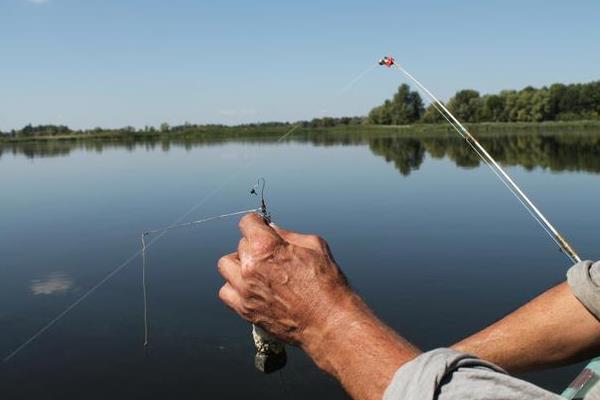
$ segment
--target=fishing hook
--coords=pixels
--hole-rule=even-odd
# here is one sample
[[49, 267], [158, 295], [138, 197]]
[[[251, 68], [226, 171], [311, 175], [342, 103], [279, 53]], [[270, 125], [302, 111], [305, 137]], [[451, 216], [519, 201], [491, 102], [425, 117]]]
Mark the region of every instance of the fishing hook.
[[266, 180], [262, 177], [258, 177], [256, 184], [252, 186], [249, 193], [254, 195], [259, 196], [257, 189], [261, 190], [260, 191], [260, 214], [263, 219], [265, 223], [270, 224], [272, 220], [271, 215], [268, 210], [266, 204], [264, 194], [265, 189], [266, 185]]

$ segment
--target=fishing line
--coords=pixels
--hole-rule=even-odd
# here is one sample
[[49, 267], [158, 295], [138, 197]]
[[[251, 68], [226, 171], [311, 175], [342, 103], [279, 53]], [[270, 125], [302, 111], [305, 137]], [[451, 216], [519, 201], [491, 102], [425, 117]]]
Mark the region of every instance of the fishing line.
[[500, 180], [520, 202], [530, 214], [570, 260], [574, 263], [579, 262], [581, 259], [570, 245], [547, 219], [528, 197], [487, 151], [441, 102], [420, 82], [405, 69], [400, 65], [395, 63], [392, 58], [392, 65], [382, 64], [383, 65], [394, 66], [398, 69], [421, 89], [427, 94], [435, 108], [466, 141], [469, 145], [476, 153], [492, 170]]
[[[25, 341], [3, 358], [3, 362], [8, 362], [14, 357], [67, 315], [93, 293], [120, 272], [136, 258], [144, 253], [141, 248], [130, 256], [124, 261], [104, 276], [100, 281], [79, 297], [62, 311], [44, 325]], [[215, 188], [207, 194], [197, 203], [175, 220], [173, 221], [172, 226], [181, 224], [183, 220], [219, 193], [225, 187], [239, 176], [241, 172], [246, 170], [254, 164], [257, 160], [250, 160], [236, 171], [226, 178]], [[275, 141], [276, 143], [281, 142], [293, 134], [297, 129], [301, 127], [301, 123], [298, 123], [293, 126]], [[142, 245], [146, 250], [159, 240], [168, 231], [163, 231], [154, 236], [152, 240]], [[367, 71], [354, 78], [355, 84], [366, 75]], [[144, 295], [147, 294], [146, 289], [143, 285]], [[144, 256], [141, 260], [144, 261]]]
[[[3, 362], [7, 362], [38, 338], [50, 328], [62, 319], [95, 291], [116, 275], [128, 265], [136, 258], [142, 254], [141, 249], [134, 253], [110, 272], [96, 284], [78, 298], [61, 312], [43, 326], [18, 347], [3, 358]], [[176, 225], [181, 223], [182, 221], [217, 194], [230, 182], [239, 175], [241, 169], [222, 182], [214, 189], [206, 195], [195, 205], [175, 220], [171, 225]], [[145, 245], [146, 250], [150, 247], [163, 236], [167, 232], [161, 232]]]
[[[132, 261], [141, 254], [141, 249], [127, 259], [108, 274], [100, 281], [81, 296], [55, 317], [9, 354], [3, 358], [3, 362], [7, 362], [50, 328], [59, 321], [96, 290], [119, 272]], [[150, 247], [155, 240], [152, 240], [146, 247]]]
[[[18, 347], [3, 358], [3, 362], [7, 362], [19, 353], [33, 342], [80, 304], [95, 291], [102, 286], [121, 271], [135, 259], [143, 253], [142, 248], [133, 254], [106, 275], [101, 280], [43, 326]], [[179, 217], [162, 232], [160, 232], [147, 243], [143, 242], [143, 248], [148, 249], [168, 232], [168, 228], [181, 224], [183, 220], [216, 195], [233, 180], [238, 177], [241, 172], [254, 164], [255, 160], [251, 160], [227, 178], [222, 181], [219, 185], [203, 197], [200, 201]], [[289, 130], [276, 141], [279, 141], [288, 136], [300, 126], [297, 125]]]
[[141, 234], [141, 239], [142, 247], [141, 251], [142, 265], [142, 282], [143, 292], [144, 314], [144, 346], [148, 346], [149, 338], [148, 307], [147, 296], [146, 264], [146, 244], [145, 237], [152, 234], [159, 233], [165, 233], [175, 229], [183, 228], [233, 216], [261, 211], [260, 208], [246, 210], [233, 212], [204, 218], [199, 220], [173, 225], [163, 228], [146, 231]]
[[377, 65], [371, 65], [366, 69], [355, 77], [349, 83], [343, 87], [339, 94], [344, 94], [351, 89], [356, 84], [361, 80], [369, 73], [376, 68], [377, 68]]
[[167, 232], [172, 230], [195, 225], [227, 217], [243, 214], [260, 211], [260, 208], [256, 208], [247, 210], [239, 211], [208, 217], [202, 219], [170, 226], [163, 228], [151, 230], [143, 232], [141, 237], [142, 241], [143, 249], [145, 249], [145, 236], [156, 233]]

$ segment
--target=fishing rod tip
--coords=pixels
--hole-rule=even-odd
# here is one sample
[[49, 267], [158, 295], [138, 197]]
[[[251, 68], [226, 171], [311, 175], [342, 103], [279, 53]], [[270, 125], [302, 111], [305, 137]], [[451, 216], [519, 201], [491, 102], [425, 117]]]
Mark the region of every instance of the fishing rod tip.
[[385, 66], [389, 68], [395, 65], [395, 61], [394, 57], [389, 56], [385, 56], [379, 60], [378, 63], [381, 66]]

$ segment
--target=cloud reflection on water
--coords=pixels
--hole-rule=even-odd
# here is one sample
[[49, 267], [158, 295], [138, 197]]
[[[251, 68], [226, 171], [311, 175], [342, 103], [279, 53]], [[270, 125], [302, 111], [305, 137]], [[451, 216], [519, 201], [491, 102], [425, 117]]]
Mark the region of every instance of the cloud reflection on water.
[[63, 272], [55, 272], [50, 274], [47, 278], [43, 279], [38, 279], [32, 280], [30, 288], [33, 295], [48, 295], [60, 293], [64, 293], [73, 287], [74, 281]]

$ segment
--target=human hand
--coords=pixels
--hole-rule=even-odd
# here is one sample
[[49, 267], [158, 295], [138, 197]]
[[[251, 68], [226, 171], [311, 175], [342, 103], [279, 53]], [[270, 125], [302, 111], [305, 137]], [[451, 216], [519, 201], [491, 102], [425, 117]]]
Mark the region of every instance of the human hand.
[[377, 318], [360, 298], [351, 290], [345, 277], [335, 262], [326, 242], [317, 236], [295, 233], [267, 224], [257, 214], [250, 214], [241, 219], [240, 228], [243, 236], [238, 247], [238, 251], [220, 259], [218, 265], [221, 274], [227, 282], [219, 291], [220, 298], [243, 318], [263, 328], [284, 341], [298, 345], [309, 355], [318, 366], [339, 380], [354, 399], [369, 400], [381, 399], [393, 375], [400, 366], [419, 354], [419, 350], [397, 334]]
[[309, 339], [321, 335], [332, 318], [332, 311], [353, 295], [345, 277], [335, 262], [326, 242], [318, 236], [301, 234], [284, 230], [274, 225], [267, 225], [258, 214], [249, 214], [241, 219], [240, 228], [243, 236], [239, 243], [238, 251], [222, 257], [218, 263], [218, 269], [226, 282], [219, 292], [221, 300], [245, 319], [265, 329], [283, 341], [303, 346]]

